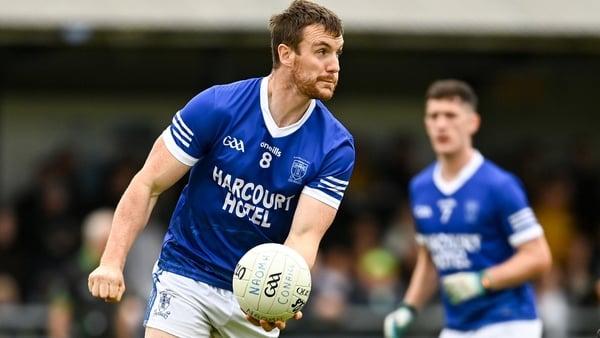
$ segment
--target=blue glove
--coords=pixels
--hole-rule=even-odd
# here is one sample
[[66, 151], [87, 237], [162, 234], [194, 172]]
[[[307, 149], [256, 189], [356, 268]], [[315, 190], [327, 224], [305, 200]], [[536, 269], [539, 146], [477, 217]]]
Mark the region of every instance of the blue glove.
[[399, 308], [394, 311], [390, 313], [385, 317], [384, 324], [384, 338], [401, 338], [408, 329], [410, 325], [416, 317], [417, 312], [415, 307], [405, 303], [402, 303]]
[[442, 278], [442, 285], [445, 292], [452, 304], [457, 304], [482, 295], [487, 291], [483, 284], [483, 280], [486, 276], [485, 271], [482, 272], [462, 272], [451, 274]]

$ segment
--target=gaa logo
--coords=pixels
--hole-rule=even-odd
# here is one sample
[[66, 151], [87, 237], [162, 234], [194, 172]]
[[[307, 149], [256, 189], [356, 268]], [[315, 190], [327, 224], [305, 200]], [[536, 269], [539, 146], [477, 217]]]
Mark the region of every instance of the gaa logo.
[[243, 141], [230, 136], [226, 136], [223, 140], [223, 145], [236, 150], [238, 151], [245, 152], [244, 145]]
[[281, 273], [277, 273], [269, 275], [268, 280], [266, 284], [267, 286], [264, 291], [264, 294], [268, 297], [272, 297], [275, 295], [278, 285], [279, 287], [279, 282], [281, 279]]

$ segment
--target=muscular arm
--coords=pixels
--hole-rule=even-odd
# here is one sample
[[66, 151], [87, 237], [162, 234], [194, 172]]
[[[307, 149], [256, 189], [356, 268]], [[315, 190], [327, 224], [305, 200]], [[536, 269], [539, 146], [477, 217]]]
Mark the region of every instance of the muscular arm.
[[487, 273], [491, 283], [490, 286], [491, 289], [502, 289], [521, 284], [538, 276], [550, 269], [552, 262], [551, 254], [546, 239], [542, 236], [524, 243], [518, 247], [517, 251], [511, 258], [504, 262], [488, 269]]
[[417, 261], [406, 293], [403, 301], [406, 303], [411, 305], [418, 309], [423, 308], [433, 294], [437, 289], [438, 285], [438, 275], [434, 264], [428, 251], [425, 246], [420, 245], [418, 249]]
[[113, 301], [119, 301], [124, 291], [124, 285], [122, 273], [126, 260], [127, 255], [138, 235], [146, 225], [155, 206], [159, 195], [174, 184], [190, 169], [173, 157], [167, 149], [161, 136], [155, 143], [142, 169], [134, 176], [116, 208], [111, 230], [99, 267], [90, 274], [89, 283], [90, 292], [95, 296]]
[[337, 212], [336, 209], [324, 203], [305, 194], [301, 194], [292, 224], [290, 232], [285, 242], [285, 244], [297, 250], [305, 259], [311, 270], [315, 262], [320, 242], [325, 233], [332, 223]]

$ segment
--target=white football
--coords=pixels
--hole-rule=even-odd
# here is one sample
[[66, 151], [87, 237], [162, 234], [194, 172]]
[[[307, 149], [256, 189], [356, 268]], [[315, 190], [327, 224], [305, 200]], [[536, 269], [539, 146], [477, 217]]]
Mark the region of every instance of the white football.
[[243, 255], [236, 266], [232, 283], [234, 293], [242, 310], [257, 319], [264, 319], [271, 322], [279, 320], [285, 321], [293, 317], [295, 313], [301, 310], [307, 302], [311, 289], [311, 276], [309, 268], [303, 257], [293, 249], [285, 245], [274, 243], [267, 243], [256, 246]]

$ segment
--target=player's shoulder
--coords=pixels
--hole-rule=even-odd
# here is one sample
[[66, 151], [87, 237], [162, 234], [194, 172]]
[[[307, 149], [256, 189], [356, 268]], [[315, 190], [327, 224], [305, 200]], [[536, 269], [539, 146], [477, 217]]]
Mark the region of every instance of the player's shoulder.
[[[223, 118], [229, 116], [234, 116], [243, 108], [253, 104], [258, 106], [259, 100], [260, 85], [262, 78], [251, 78], [223, 84], [215, 84], [198, 94], [193, 101], [196, 105], [192, 106], [201, 110], [206, 113], [207, 111], [216, 113]], [[197, 108], [200, 104], [202, 108]]]
[[325, 126], [325, 132], [331, 134], [328, 136], [335, 139], [348, 140], [353, 143], [354, 143], [353, 135], [347, 128], [329, 109], [322, 101], [316, 99], [316, 102], [314, 110], [313, 115], [317, 115], [319, 119], [323, 119], [318, 124]]
[[479, 170], [479, 175], [481, 179], [490, 184], [499, 186], [501, 187], [506, 184], [519, 182], [518, 177], [512, 172], [504, 168], [496, 163], [492, 160], [485, 158]]
[[240, 92], [246, 90], [251, 90], [255, 89], [260, 86], [262, 78], [260, 76], [255, 78], [250, 78], [222, 84], [216, 84], [209, 88], [209, 90], [213, 90], [219, 92]]
[[428, 165], [412, 177], [409, 183], [410, 189], [417, 189], [424, 186], [433, 184], [433, 175], [435, 166], [437, 162], [433, 162]]
[[209, 87], [202, 90], [193, 97], [188, 104], [194, 107], [199, 104], [206, 104], [218, 106], [221, 105], [234, 102], [237, 97], [245, 95], [249, 95], [249, 93], [258, 93], [257, 89], [260, 85], [261, 78], [251, 78], [233, 82], [220, 84], [214, 84]]
[[[519, 178], [513, 173], [502, 167], [491, 160], [484, 157], [481, 164], [474, 174], [471, 179], [481, 181], [481, 186], [498, 187], [502, 187], [508, 184], [513, 184], [515, 183], [520, 184]], [[434, 184], [433, 179], [435, 168], [438, 162], [433, 162], [412, 177], [410, 184], [411, 189], [420, 189], [426, 186]]]

